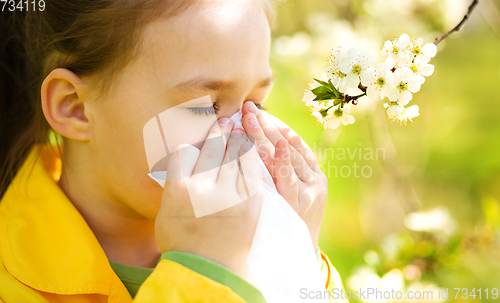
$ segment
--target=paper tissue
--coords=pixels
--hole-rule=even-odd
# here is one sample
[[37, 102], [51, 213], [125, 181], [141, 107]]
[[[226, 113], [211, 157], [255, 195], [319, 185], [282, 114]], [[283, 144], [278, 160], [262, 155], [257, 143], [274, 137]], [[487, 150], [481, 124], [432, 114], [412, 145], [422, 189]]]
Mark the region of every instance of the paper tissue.
[[[272, 179], [263, 162], [259, 157], [262, 176], [259, 191], [263, 196], [262, 205], [254, 237], [247, 261], [250, 271], [249, 277], [242, 277], [259, 289], [268, 303], [297, 302], [329, 302], [325, 299], [304, 299], [304, 293], [321, 291], [324, 295], [325, 287], [320, 266], [316, 256], [308, 229], [305, 223], [277, 191]], [[148, 175], [163, 187], [167, 176], [167, 171], [154, 171]], [[236, 128], [242, 128], [241, 121], [242, 116], [241, 111], [230, 117], [233, 121]], [[145, 126], [145, 141], [146, 149], [151, 146], [153, 137], [159, 138], [157, 134], [147, 138]], [[170, 121], [161, 121], [161, 114], [154, 118], [159, 127], [167, 125]], [[147, 156], [157, 153], [156, 160], [162, 157], [156, 152], [146, 151]], [[205, 127], [214, 123], [216, 119], [214, 114], [212, 120], [206, 123]], [[212, 104], [209, 96], [202, 101]], [[165, 137], [155, 145], [165, 144]], [[206, 134], [206, 130], [199, 130]]]

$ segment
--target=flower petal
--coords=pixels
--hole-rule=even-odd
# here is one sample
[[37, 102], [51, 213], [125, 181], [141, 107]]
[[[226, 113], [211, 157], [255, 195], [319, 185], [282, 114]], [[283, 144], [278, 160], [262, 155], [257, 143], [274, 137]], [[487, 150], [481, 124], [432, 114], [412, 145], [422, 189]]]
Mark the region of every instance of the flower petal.
[[387, 114], [389, 118], [395, 118], [399, 117], [399, 116], [403, 110], [400, 105], [390, 105], [386, 110]]
[[430, 64], [427, 64], [422, 67], [421, 67], [419, 71], [422, 76], [431, 76], [433, 74], [434, 70], [434, 65]]
[[316, 96], [311, 91], [307, 91], [304, 95], [304, 96], [302, 100], [303, 102], [307, 102], [316, 98]]
[[352, 69], [347, 58], [344, 58], [339, 64], [340, 71], [345, 74], [351, 73]]
[[368, 86], [374, 82], [376, 81], [375, 73], [374, 69], [370, 67], [362, 72], [360, 76], [361, 78], [361, 82], [364, 86]]
[[401, 106], [406, 106], [412, 99], [412, 95], [409, 91], [405, 91], [401, 93], [400, 94], [398, 101]]
[[418, 105], [412, 105], [404, 110], [404, 114], [403, 114], [405, 118], [410, 119], [415, 118], [413, 117], [419, 116], [419, 109]]
[[341, 93], [345, 93], [347, 89], [348, 86], [346, 85], [348, 84], [346, 79], [348, 78], [344, 77], [339, 80], [339, 84], [337, 85], [339, 85], [338, 89]]
[[353, 116], [349, 115], [345, 115], [347, 119], [348, 124], [353, 124], [355, 122], [355, 118]]
[[379, 63], [373, 67], [374, 72], [376, 77], [379, 78], [377, 77], [385, 76], [390, 70], [390, 68], [385, 63], [381, 62]]
[[360, 82], [360, 80], [359, 76], [351, 73], [352, 74], [348, 74], [346, 78], [347, 84], [347, 86], [353, 88], [357, 88]]
[[390, 90], [388, 92], [387, 97], [388, 97], [390, 101], [397, 101], [399, 96], [399, 91], [396, 86], [392, 86]]
[[418, 92], [421, 88], [421, 85], [425, 82], [425, 78], [424, 77], [420, 75], [416, 75], [414, 79], [412, 81], [408, 82], [408, 90], [413, 93], [414, 93]]
[[340, 125], [341, 124], [339, 119], [338, 118], [334, 118], [330, 120], [324, 125], [328, 128], [333, 129], [337, 129]]
[[437, 53], [437, 46], [433, 43], [428, 43], [424, 45], [422, 49], [422, 53], [427, 56], [431, 58], [433, 58]]
[[408, 47], [410, 43], [410, 39], [408, 35], [405, 33], [401, 35], [398, 41], [397, 46], [402, 50]]
[[369, 99], [376, 101], [381, 99], [381, 90], [378, 85], [372, 85], [368, 87], [367, 91], [367, 95]]
[[394, 67], [396, 62], [395, 63], [395, 58], [393, 56], [389, 55], [389, 57], [388, 55], [385, 61], [385, 63], [389, 68], [393, 68]]

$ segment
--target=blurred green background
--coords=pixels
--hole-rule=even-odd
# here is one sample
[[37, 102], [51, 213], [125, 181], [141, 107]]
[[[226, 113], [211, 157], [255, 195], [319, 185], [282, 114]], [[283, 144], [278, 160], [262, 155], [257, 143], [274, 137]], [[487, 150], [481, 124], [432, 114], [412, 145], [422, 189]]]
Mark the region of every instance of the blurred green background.
[[[291, 0], [277, 3], [278, 24], [273, 31], [271, 63], [276, 81], [266, 104], [268, 110], [298, 132], [316, 153], [318, 161], [329, 178], [329, 197], [323, 220], [320, 246], [338, 270], [347, 291], [364, 287], [407, 290], [449, 290], [449, 299], [443, 301], [500, 302], [500, 294], [494, 299], [493, 288], [500, 290], [500, 105], [500, 1], [482, 0], [460, 32], [454, 34], [439, 44], [437, 56], [429, 62], [435, 65], [435, 72], [414, 96], [411, 104], [419, 104], [421, 114], [405, 127], [388, 121], [381, 102], [360, 102], [351, 112], [357, 122], [334, 130], [325, 130], [315, 122], [301, 98], [313, 77], [319, 78], [329, 64], [326, 59], [330, 50], [338, 44], [358, 47], [371, 54], [376, 62], [381, 61], [380, 52], [384, 41], [408, 32], [411, 38], [423, 37], [426, 44], [454, 27], [462, 18], [470, 4], [468, 0]], [[467, 300], [462, 290], [455, 300], [456, 291], [452, 288], [468, 288]], [[434, 300], [418, 300], [442, 302], [434, 291]], [[349, 300], [356, 302], [369, 300]]]

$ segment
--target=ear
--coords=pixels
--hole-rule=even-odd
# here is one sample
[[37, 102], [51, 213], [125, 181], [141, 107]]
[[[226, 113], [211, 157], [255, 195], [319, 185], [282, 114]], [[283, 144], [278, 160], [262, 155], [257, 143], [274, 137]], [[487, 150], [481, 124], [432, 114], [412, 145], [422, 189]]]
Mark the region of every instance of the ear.
[[54, 130], [63, 136], [74, 140], [87, 141], [91, 139], [90, 125], [89, 120], [86, 114], [85, 106], [87, 105], [85, 101], [85, 95], [86, 87], [84, 81], [78, 76], [67, 69], [61, 68], [56, 68], [44, 79], [41, 89], [41, 99], [43, 112], [48, 122]]

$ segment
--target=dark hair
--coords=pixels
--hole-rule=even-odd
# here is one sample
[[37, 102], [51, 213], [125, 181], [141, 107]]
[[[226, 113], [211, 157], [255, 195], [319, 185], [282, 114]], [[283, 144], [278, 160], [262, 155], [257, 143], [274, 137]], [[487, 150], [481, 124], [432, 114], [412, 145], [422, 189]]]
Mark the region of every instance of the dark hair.
[[0, 46], [0, 198], [35, 144], [46, 145], [49, 141], [49, 133], [51, 129], [44, 116], [41, 107], [40, 88], [44, 78], [55, 68], [65, 68], [80, 76], [87, 76], [98, 74], [96, 84], [102, 93], [106, 92], [110, 85], [112, 76], [127, 64], [136, 54], [140, 31], [143, 25], [161, 15], [171, 16], [180, 12], [196, 1], [174, 0], [165, 1], [157, 0], [60, 0], [47, 2], [44, 11], [15, 12], [1, 12], [0, 29], [5, 37]]
[[17, 33], [17, 29], [21, 27], [25, 15], [19, 12], [2, 12], [0, 20], [0, 28], [3, 32], [5, 39], [0, 42], [0, 140], [0, 197], [2, 196], [8, 184], [33, 145], [38, 136], [35, 132], [39, 129], [32, 127], [35, 123], [35, 106], [33, 92], [29, 87], [32, 77], [31, 72], [28, 68], [28, 63], [25, 59], [26, 53], [23, 37]]
[[[180, 13], [196, 2], [201, 4], [202, 0], [46, 0], [45, 11], [28, 11], [2, 12], [0, 20], [0, 30], [5, 38], [0, 44], [0, 199], [33, 147], [37, 144], [44, 145], [48, 143], [51, 129], [45, 118], [41, 108], [40, 87], [46, 76], [55, 68], [65, 68], [80, 76], [97, 75], [95, 83], [102, 94], [106, 93], [110, 87], [113, 76], [133, 59], [137, 51], [141, 27], [160, 16], [170, 16]], [[270, 0], [255, 0], [262, 3], [272, 27], [274, 23], [274, 11]]]

